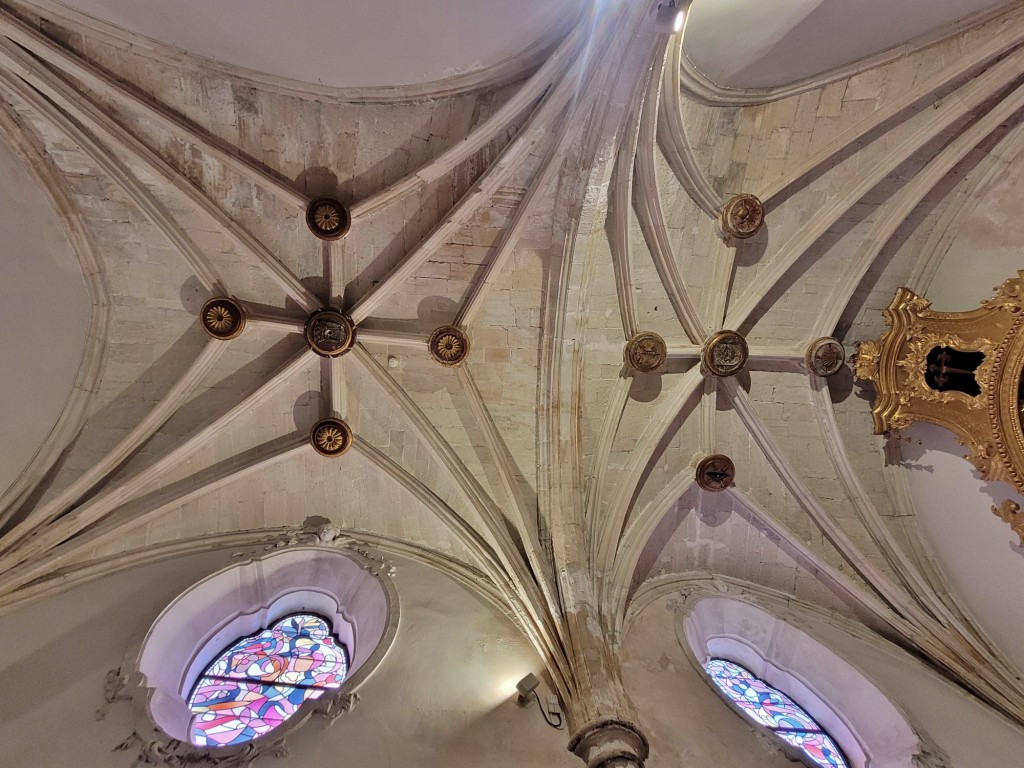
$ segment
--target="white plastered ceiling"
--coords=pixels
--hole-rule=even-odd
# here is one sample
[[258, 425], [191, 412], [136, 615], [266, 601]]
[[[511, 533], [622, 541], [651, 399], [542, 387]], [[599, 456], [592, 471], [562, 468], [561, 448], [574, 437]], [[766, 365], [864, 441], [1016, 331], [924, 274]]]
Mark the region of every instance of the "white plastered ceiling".
[[[1024, 550], [1003, 521], [990, 511], [1009, 498], [1024, 507], [1024, 498], [1007, 484], [982, 481], [974, 468], [963, 459], [966, 450], [950, 432], [928, 424], [917, 424], [906, 430], [900, 449], [923, 530], [957, 591], [996, 640], [1024, 670], [1024, 641], [1019, 630], [1024, 624], [1024, 607], [1019, 600], [1009, 600], [1001, 585], [1024, 584]], [[1024, 268], [1024, 222], [1019, 214], [1024, 203], [1024, 155], [1004, 159], [1005, 168], [992, 179], [989, 187], [969, 201], [970, 211], [966, 212], [924, 292], [936, 311], [970, 311], [994, 293], [994, 288]]]
[[0, 358], [3, 362], [0, 389], [3, 443], [0, 453], [0, 495], [12, 484], [54, 426], [68, 398], [82, 359], [90, 318], [90, 302], [79, 263], [58, 217], [54, 203], [41, 183], [18, 159], [4, 141], [0, 141], [0, 272]]
[[762, 3], [755, 0], [692, 0], [686, 23], [684, 51], [695, 67], [715, 84], [729, 88], [765, 88], [784, 85], [828, 72], [897, 46], [975, 13], [1006, 4], [1005, 0], [786, 0]]
[[514, 2], [476, 2], [472, 0], [375, 0], [371, 2], [338, 2], [334, 0], [215, 0], [178, 0], [172, 3], [140, 2], [133, 0], [68, 0], [65, 5], [128, 31], [236, 67], [298, 81], [341, 88], [409, 85], [439, 80], [480, 70], [508, 60], [562, 27], [567, 19], [579, 13], [584, 0], [518, 0]]

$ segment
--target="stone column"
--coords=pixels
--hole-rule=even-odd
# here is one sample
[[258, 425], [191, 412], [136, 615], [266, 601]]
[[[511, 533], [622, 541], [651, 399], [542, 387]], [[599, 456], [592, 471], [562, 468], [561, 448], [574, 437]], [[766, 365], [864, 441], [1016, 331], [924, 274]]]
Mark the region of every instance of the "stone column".
[[[568, 651], [567, 658], [571, 678], [566, 686], [571, 693], [565, 702], [567, 722], [571, 734], [568, 749], [580, 758], [587, 768], [643, 768], [649, 752], [648, 740], [642, 731], [625, 686], [614, 631], [604, 619], [598, 584], [587, 560], [587, 539], [583, 523], [567, 514], [551, 529]], [[563, 508], [573, 510], [571, 499]]]
[[[595, 585], [579, 562], [569, 561], [558, 570], [562, 581], [562, 596], [567, 608], [566, 616], [572, 654], [570, 660], [573, 677], [573, 698], [565, 702], [567, 719], [572, 734], [567, 748], [580, 758], [587, 768], [643, 768], [649, 753], [649, 743], [638, 722], [633, 705], [626, 690], [616, 644], [601, 620]], [[569, 535], [563, 540], [572, 544], [575, 537]]]
[[649, 752], [649, 747], [647, 739], [635, 724], [621, 719], [606, 717], [589, 722], [577, 731], [570, 740], [569, 749], [583, 761], [588, 768], [642, 768]]

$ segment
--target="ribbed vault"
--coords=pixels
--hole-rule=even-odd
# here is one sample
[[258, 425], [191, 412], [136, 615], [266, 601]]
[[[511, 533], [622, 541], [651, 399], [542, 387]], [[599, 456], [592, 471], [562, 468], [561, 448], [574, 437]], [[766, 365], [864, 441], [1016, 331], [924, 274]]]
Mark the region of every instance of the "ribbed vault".
[[[310, 517], [326, 517], [354, 538], [444, 570], [508, 612], [537, 649], [575, 727], [631, 714], [615, 654], [633, 598], [648, 585], [704, 573], [759, 584], [862, 625], [920, 655], [964, 689], [1024, 724], [1024, 691], [1019, 674], [948, 588], [920, 540], [909, 495], [870, 430], [868, 407], [845, 373], [826, 381], [805, 368], [807, 345], [824, 335], [851, 342], [873, 335], [895, 285], [925, 271], [935, 248], [921, 222], [954, 213], [995, 158], [1019, 151], [1024, 24], [1019, 8], [953, 37], [834, 83], [827, 75], [787, 93], [717, 99], [688, 84], [679, 38], [656, 31], [650, 3], [594, 3], [528, 77], [458, 93], [304, 95], [270, 88], [152, 47], [135, 51], [24, 4], [0, 3], [0, 87], [5, 135], [36, 152], [36, 172], [76, 232], [72, 244], [95, 261], [108, 298], [95, 302], [84, 369], [98, 371], [20, 478], [0, 499], [0, 611], [105, 574], [176, 555], [284, 540]], [[300, 333], [307, 314], [324, 305], [343, 309], [358, 326], [356, 349], [330, 361], [310, 353]], [[722, 328], [746, 336], [750, 358], [739, 376], [717, 379], [700, 366], [701, 347]], [[209, 339], [197, 321], [200, 306], [213, 295], [233, 295], [248, 311], [246, 331], [232, 342]], [[742, 191], [765, 201], [766, 225], [750, 240], [722, 239], [717, 217], [728, 198]], [[327, 193], [351, 205], [352, 231], [335, 243], [316, 240], [305, 227], [305, 205]], [[426, 337], [447, 323], [463, 328], [473, 343], [467, 364], [439, 367], [426, 354]], [[343, 457], [324, 459], [308, 443], [309, 427], [332, 413], [352, 426], [355, 447]], [[667, 363], [656, 373], [638, 373], [622, 362], [625, 343], [639, 331], [655, 331], [667, 342]], [[695, 485], [695, 464], [720, 452], [737, 466], [736, 486], [717, 494]]]

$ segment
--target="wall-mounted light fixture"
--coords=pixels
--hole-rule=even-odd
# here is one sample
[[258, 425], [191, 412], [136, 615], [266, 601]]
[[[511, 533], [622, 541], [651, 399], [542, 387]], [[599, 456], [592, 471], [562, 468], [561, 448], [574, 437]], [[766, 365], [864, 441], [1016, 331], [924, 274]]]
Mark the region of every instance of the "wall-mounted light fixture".
[[669, 0], [668, 2], [659, 6], [656, 17], [656, 26], [659, 32], [670, 34], [674, 34], [681, 31], [684, 23], [684, 11], [682, 7], [677, 7], [674, 0]]
[[536, 700], [542, 715], [547, 724], [553, 728], [558, 729], [564, 728], [564, 719], [557, 698], [552, 695], [547, 695], [547, 707], [543, 706], [536, 691], [540, 684], [540, 680], [533, 673], [529, 673], [519, 681], [516, 686], [518, 692], [517, 703], [520, 707], [527, 707], [532, 700]]
[[529, 673], [524, 677], [515, 685], [518, 692], [517, 702], [519, 706], [524, 707], [529, 704], [531, 694], [536, 696], [535, 692], [540, 683], [539, 679], [533, 673]]

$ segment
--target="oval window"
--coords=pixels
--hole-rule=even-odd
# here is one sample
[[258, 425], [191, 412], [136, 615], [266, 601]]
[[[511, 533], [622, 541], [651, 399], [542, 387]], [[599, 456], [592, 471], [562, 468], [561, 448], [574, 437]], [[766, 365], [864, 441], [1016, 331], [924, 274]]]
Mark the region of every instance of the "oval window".
[[774, 733], [778, 738], [799, 749], [816, 765], [822, 768], [850, 768], [847, 760], [831, 736], [801, 707], [785, 694], [754, 675], [744, 667], [727, 659], [713, 658], [705, 664], [705, 669], [721, 692], [750, 719]]
[[281, 619], [257, 634], [239, 639], [220, 653], [199, 677], [188, 699], [188, 705], [193, 715], [190, 722], [189, 735], [191, 743], [200, 747], [224, 747], [240, 745], [262, 736], [279, 726], [298, 711], [302, 704], [342, 685], [348, 669], [348, 655], [345, 646], [335, 638], [328, 620], [311, 614], [294, 614]]

